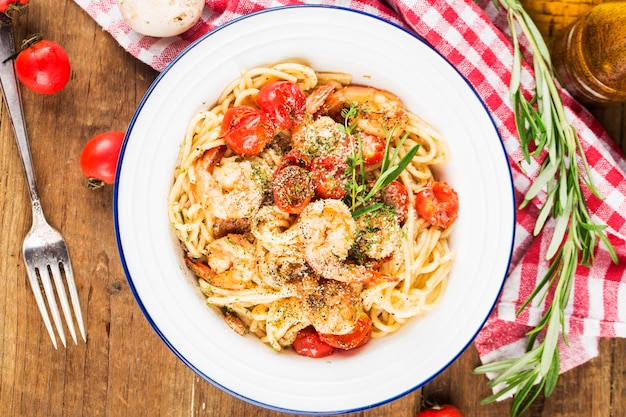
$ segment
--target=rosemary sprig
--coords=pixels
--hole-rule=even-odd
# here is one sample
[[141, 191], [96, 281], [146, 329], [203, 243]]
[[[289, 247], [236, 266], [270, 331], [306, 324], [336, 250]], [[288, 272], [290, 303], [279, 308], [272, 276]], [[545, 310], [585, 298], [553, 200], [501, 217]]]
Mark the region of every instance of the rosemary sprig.
[[[592, 266], [594, 251], [600, 240], [604, 243], [613, 260], [617, 263], [615, 251], [604, 233], [605, 225], [597, 225], [592, 221], [581, 188], [581, 182], [595, 195], [600, 198], [590, 178], [590, 170], [576, 131], [566, 118], [563, 105], [556, 84], [549, 51], [537, 27], [518, 0], [493, 0], [494, 4], [506, 10], [513, 43], [514, 55], [510, 88], [510, 97], [513, 103], [517, 130], [526, 163], [530, 162], [531, 156], [539, 157], [546, 152], [539, 174], [527, 192], [520, 208], [524, 207], [542, 191], [546, 191], [546, 200], [540, 208], [534, 231], [535, 235], [539, 234], [549, 218], [555, 218], [555, 229], [545, 257], [551, 261], [549, 269], [527, 300], [518, 310], [518, 314], [539, 296], [545, 297], [550, 288], [554, 286], [554, 297], [538, 324], [529, 332], [526, 353], [521, 357], [493, 362], [476, 368], [475, 373], [495, 373], [497, 377], [489, 382], [490, 387], [499, 389], [496, 393], [481, 402], [488, 403], [513, 394], [511, 416], [516, 417], [524, 413], [542, 391], [546, 397], [551, 395], [558, 381], [560, 362], [557, 346], [560, 337], [567, 343], [564, 313], [569, 302], [572, 285], [578, 264]], [[536, 82], [532, 98], [528, 101], [521, 90], [521, 75], [524, 58], [520, 47], [518, 27], [529, 42]], [[531, 146], [536, 148], [532, 153]]]
[[347, 202], [351, 209], [361, 204], [362, 196], [366, 189], [365, 178], [365, 173], [362, 150], [362, 141], [358, 140], [356, 144], [354, 142], [354, 137], [352, 134], [357, 124], [357, 120], [360, 110], [357, 102], [352, 102], [349, 108], [342, 108], [341, 115], [344, 120], [343, 125], [339, 124], [340, 130], [350, 138], [350, 149], [354, 150], [357, 146], [356, 153], [350, 153], [347, 158], [348, 167], [346, 172], [349, 179], [347, 184], [348, 192], [346, 198], [351, 200]]
[[379, 209], [384, 205], [381, 203], [367, 204], [372, 197], [398, 177], [401, 173], [410, 163], [419, 149], [419, 144], [414, 145], [398, 162], [399, 152], [408, 136], [408, 131], [401, 137], [393, 153], [390, 158], [391, 140], [395, 133], [396, 126], [389, 132], [385, 132], [385, 148], [380, 169], [380, 174], [369, 190], [365, 182], [365, 171], [362, 150], [362, 142], [358, 134], [353, 134], [357, 123], [357, 119], [360, 111], [367, 111], [359, 108], [357, 103], [351, 103], [350, 108], [344, 108], [341, 114], [344, 119], [344, 123], [340, 129], [350, 136], [352, 140], [356, 139], [356, 144], [350, 147], [353, 151], [356, 147], [356, 152], [348, 156], [348, 192], [346, 196], [349, 200], [348, 204], [354, 218]]

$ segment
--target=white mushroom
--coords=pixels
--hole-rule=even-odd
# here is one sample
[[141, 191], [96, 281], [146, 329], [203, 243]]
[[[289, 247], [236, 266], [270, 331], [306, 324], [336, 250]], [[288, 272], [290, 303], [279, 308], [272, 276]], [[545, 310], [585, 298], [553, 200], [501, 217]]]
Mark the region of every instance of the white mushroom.
[[205, 0], [117, 0], [117, 4], [124, 19], [132, 29], [144, 35], [158, 37], [169, 37], [179, 35], [192, 27], [200, 18], [205, 4]]

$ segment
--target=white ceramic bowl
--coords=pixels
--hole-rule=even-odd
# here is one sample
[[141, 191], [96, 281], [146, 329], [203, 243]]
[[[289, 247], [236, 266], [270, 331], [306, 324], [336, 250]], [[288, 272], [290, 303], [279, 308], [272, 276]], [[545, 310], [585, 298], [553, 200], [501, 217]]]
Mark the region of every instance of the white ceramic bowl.
[[[389, 402], [425, 384], [452, 363], [472, 341], [493, 308], [506, 274], [512, 246], [515, 216], [511, 178], [506, 156], [493, 121], [473, 89], [446, 60], [421, 39], [386, 21], [358, 12], [334, 7], [297, 6], [270, 10], [244, 17], [215, 30], [189, 47], [157, 78], [141, 102], [131, 122], [122, 149], [115, 188], [114, 213], [119, 252], [133, 293], [150, 324], [173, 352], [197, 374], [230, 393], [255, 404], [280, 411], [320, 415], [353, 412]], [[183, 254], [168, 224], [167, 197], [180, 144], [190, 117], [206, 103], [215, 100], [226, 84], [239, 75], [241, 69], [297, 57], [306, 60], [316, 69], [352, 73], [355, 81], [397, 93], [409, 109], [423, 117], [446, 137], [452, 158], [441, 174], [459, 192], [460, 208], [451, 243], [456, 256], [446, 292], [439, 307], [422, 319], [414, 319], [391, 337], [373, 341], [355, 353], [314, 360], [288, 352], [276, 353], [254, 338], [237, 336], [205, 303], [183, 261]]]

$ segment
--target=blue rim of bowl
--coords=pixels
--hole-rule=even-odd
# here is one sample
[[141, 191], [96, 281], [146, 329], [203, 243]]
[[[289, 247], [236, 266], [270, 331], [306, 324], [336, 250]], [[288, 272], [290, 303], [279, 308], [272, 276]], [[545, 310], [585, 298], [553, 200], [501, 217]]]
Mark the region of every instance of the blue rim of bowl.
[[[119, 231], [118, 206], [118, 175], [121, 169], [127, 143], [134, 124], [144, 105], [159, 82], [167, 73], [185, 54], [217, 32], [240, 21], [262, 14], [270, 13], [286, 9], [301, 8], [317, 8], [330, 9], [363, 15], [381, 21], [398, 29], [412, 36], [418, 42], [422, 43], [434, 52], [449, 65], [468, 86], [484, 109], [490, 120], [499, 139], [503, 154], [506, 159], [506, 154], [500, 133], [491, 114], [480, 96], [466, 78], [440, 53], [421, 36], [385, 19], [363, 11], [332, 5], [302, 5], [282, 6], [259, 11], [238, 17], [216, 28], [199, 38], [184, 49], [180, 54], [176, 56], [156, 78], [148, 89], [138, 106], [129, 124], [120, 153], [114, 187], [113, 204], [114, 226], [119, 255], [131, 291], [142, 312], [152, 328], [171, 351], [189, 368], [208, 382], [233, 396], [253, 405], [267, 409], [284, 413], [323, 416], [352, 413], [378, 407], [396, 400], [426, 385], [451, 365], [467, 349], [484, 325], [496, 305], [498, 296], [494, 301], [488, 313], [482, 321], [481, 325], [459, 352], [447, 363], [427, 379], [411, 388], [382, 401], [361, 407], [341, 410], [319, 412], [307, 410], [288, 409], [257, 401], [242, 395], [218, 383], [193, 365], [172, 344], [153, 321], [141, 299], [134, 284], [127, 265]], [[513, 214], [511, 241], [508, 264], [510, 264], [515, 238], [516, 210]], [[512, 175], [510, 168], [507, 163], [510, 186], [514, 190]], [[502, 279], [498, 294], [502, 291], [506, 275]]]

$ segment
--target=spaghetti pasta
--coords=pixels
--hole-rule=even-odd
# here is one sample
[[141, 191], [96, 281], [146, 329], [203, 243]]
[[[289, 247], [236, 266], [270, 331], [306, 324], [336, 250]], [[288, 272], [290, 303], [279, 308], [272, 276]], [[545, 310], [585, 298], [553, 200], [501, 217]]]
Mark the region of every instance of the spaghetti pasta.
[[[435, 308], [444, 291], [454, 256], [447, 243], [452, 226], [436, 227], [420, 214], [416, 195], [436, 180], [431, 167], [445, 164], [450, 156], [444, 140], [429, 124], [401, 106], [393, 120], [406, 119], [386, 134], [387, 157], [397, 151], [400, 160], [417, 144], [417, 152], [394, 182], [406, 190], [406, 201], [380, 191], [370, 197], [377, 209], [355, 217], [354, 193], [368, 189], [380, 176], [382, 162], [364, 164], [367, 129], [380, 133], [383, 118], [374, 119], [375, 106], [382, 105], [385, 111], [394, 103], [391, 93], [360, 86], [357, 95], [342, 96], [340, 118], [332, 107], [332, 101], [343, 88], [353, 88], [350, 75], [343, 73], [321, 73], [304, 64], [289, 62], [246, 70], [227, 86], [214, 105], [197, 113], [190, 121], [181, 145], [168, 202], [171, 227], [185, 251], [187, 263], [195, 274], [208, 304], [227, 316], [227, 322], [240, 333], [243, 328], [276, 350], [290, 347], [301, 330], [312, 325], [319, 334], [350, 335], [364, 313], [371, 328], [371, 337], [380, 338], [396, 331], [411, 318], [422, 316]], [[290, 130], [277, 130], [271, 142], [255, 155], [236, 155], [227, 144], [224, 132], [225, 116], [230, 109], [239, 106], [258, 108], [256, 98], [262, 88], [277, 81], [287, 81], [298, 86], [315, 110]], [[316, 187], [314, 194], [304, 194], [302, 204], [291, 212], [278, 206], [272, 191], [279, 171], [285, 167], [286, 155], [298, 147], [305, 154], [292, 163], [293, 173], [282, 182], [289, 184], [316, 177], [313, 171], [302, 174], [307, 158], [324, 158], [335, 151], [319, 147], [319, 142], [330, 136], [343, 157], [333, 175], [342, 179], [341, 190], [350, 189], [345, 197], [329, 198]], [[296, 146], [292, 133], [303, 127], [307, 129]], [[376, 94], [376, 100], [360, 102], [362, 95]], [[357, 108], [359, 116], [348, 116], [348, 110]]]

